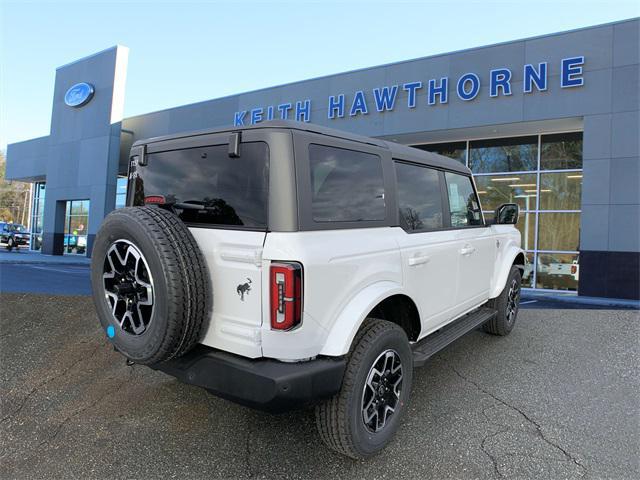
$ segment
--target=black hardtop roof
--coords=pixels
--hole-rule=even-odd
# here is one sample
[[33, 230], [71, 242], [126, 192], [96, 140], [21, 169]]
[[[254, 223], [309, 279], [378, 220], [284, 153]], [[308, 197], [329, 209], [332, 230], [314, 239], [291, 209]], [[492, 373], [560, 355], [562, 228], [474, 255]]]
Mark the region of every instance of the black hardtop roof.
[[393, 142], [355, 134], [310, 123], [285, 120], [270, 120], [255, 125], [245, 126], [231, 126], [214, 129], [206, 129], [189, 132], [185, 132], [139, 140], [134, 143], [133, 147], [172, 140], [220, 133], [262, 129], [288, 129], [309, 132], [348, 140], [369, 145], [373, 145], [390, 150], [392, 157], [398, 159], [431, 166], [439, 168], [461, 172], [467, 174], [471, 173], [469, 169], [458, 161], [444, 156]]

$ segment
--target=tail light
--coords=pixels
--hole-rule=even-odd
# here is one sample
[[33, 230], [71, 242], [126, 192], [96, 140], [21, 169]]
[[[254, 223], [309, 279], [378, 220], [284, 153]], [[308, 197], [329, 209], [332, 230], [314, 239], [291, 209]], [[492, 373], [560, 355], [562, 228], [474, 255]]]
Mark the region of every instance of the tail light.
[[577, 272], [577, 264], [576, 266], [575, 264], [571, 266], [571, 274], [575, 275]]
[[289, 330], [295, 327], [301, 323], [302, 301], [302, 265], [295, 263], [272, 263], [270, 270], [270, 294], [271, 328], [277, 330]]
[[165, 201], [165, 197], [161, 195], [149, 195], [151, 196], [147, 196], [144, 198], [144, 202], [146, 205], [153, 204], [157, 204], [161, 205], [166, 203]]

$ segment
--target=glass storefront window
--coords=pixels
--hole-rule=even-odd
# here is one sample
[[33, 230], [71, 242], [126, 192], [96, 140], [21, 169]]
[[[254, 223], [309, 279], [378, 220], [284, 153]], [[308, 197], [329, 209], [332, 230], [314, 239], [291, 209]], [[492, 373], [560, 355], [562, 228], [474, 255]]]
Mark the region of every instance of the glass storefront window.
[[67, 215], [81, 215], [88, 214], [88, 210], [89, 202], [88, 200], [75, 200], [67, 203]]
[[538, 162], [538, 136], [522, 137], [506, 138], [470, 141], [469, 146], [469, 168], [475, 173], [511, 172], [536, 170]]
[[118, 177], [117, 181], [116, 192], [115, 209], [123, 208], [126, 204], [127, 184], [127, 177]]
[[535, 242], [535, 213], [521, 212], [516, 227], [520, 231], [521, 235], [521, 248], [525, 250], [533, 250], [535, 247], [534, 240]]
[[481, 175], [475, 176], [475, 180], [483, 210], [494, 210], [499, 206], [505, 203], [517, 203], [521, 210], [536, 210], [536, 204], [537, 180], [537, 174], [520, 174], [516, 175], [501, 175], [489, 176]]
[[579, 247], [580, 213], [544, 213], [539, 213], [538, 228], [538, 250], [545, 250], [574, 251], [578, 251]]
[[467, 142], [463, 141], [464, 142], [453, 142], [433, 144], [423, 145], [416, 145], [415, 148], [417, 148], [442, 155], [459, 161], [463, 164], [466, 164]]
[[540, 210], [580, 210], [581, 206], [582, 172], [541, 173], [540, 178]]
[[534, 266], [535, 268], [534, 259], [534, 253], [530, 252], [526, 252], [526, 262], [522, 279], [522, 287], [529, 288], [533, 288], [534, 276]]
[[44, 205], [45, 200], [46, 184], [43, 182], [39, 182], [34, 185], [33, 194], [33, 198], [31, 214], [31, 236], [30, 249], [38, 251], [41, 249], [42, 240]]
[[71, 201], [67, 201], [66, 208], [65, 230], [64, 241], [64, 254], [86, 254], [88, 226], [88, 216], [90, 204], [89, 200], [75, 200]]
[[582, 169], [582, 142], [583, 136], [582, 132], [567, 133], [547, 135], [542, 135], [541, 142], [541, 170], [574, 169]]
[[577, 254], [539, 253], [536, 266], [536, 287], [548, 289], [576, 291], [578, 286], [579, 274], [579, 258]]

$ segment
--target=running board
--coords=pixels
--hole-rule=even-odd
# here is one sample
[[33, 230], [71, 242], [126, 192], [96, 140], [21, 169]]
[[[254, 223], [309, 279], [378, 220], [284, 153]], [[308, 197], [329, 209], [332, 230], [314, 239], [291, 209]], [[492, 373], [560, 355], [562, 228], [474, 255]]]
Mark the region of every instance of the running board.
[[433, 333], [429, 335], [412, 346], [413, 354], [413, 362], [416, 367], [423, 366], [428, 359], [450, 344], [470, 331], [492, 319], [498, 313], [494, 309], [483, 307], [463, 316]]

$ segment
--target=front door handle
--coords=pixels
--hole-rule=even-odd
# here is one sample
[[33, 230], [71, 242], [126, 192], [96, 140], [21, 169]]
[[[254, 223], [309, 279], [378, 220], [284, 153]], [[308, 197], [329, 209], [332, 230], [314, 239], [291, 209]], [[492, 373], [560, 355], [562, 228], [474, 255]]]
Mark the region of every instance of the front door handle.
[[460, 254], [463, 255], [469, 255], [475, 252], [476, 248], [470, 245], [466, 245], [460, 250]]
[[416, 255], [410, 258], [409, 258], [408, 262], [409, 266], [415, 266], [428, 263], [430, 261], [430, 257], [425, 255]]

